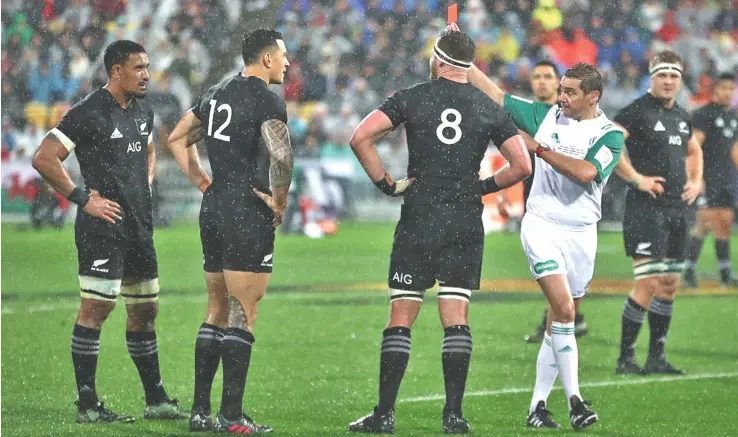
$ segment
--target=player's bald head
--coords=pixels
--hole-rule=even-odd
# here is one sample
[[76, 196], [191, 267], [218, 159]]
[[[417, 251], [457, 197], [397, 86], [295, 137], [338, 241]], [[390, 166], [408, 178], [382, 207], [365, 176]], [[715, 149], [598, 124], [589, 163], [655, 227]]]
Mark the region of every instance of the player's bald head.
[[474, 59], [476, 48], [475, 44], [471, 38], [463, 32], [451, 30], [444, 30], [437, 39], [434, 48], [434, 55], [443, 62], [452, 66], [462, 68], [469, 68]]

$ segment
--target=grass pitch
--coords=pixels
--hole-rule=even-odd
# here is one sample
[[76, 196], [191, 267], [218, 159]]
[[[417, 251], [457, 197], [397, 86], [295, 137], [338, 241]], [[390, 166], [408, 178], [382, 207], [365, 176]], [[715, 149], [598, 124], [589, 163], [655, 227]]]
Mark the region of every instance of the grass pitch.
[[[254, 418], [275, 428], [275, 436], [347, 436], [347, 423], [369, 412], [376, 402], [381, 334], [389, 312], [385, 285], [393, 228], [391, 224], [344, 224], [336, 237], [319, 240], [277, 235], [274, 273], [255, 328], [256, 339], [245, 399], [245, 409]], [[187, 436], [187, 422], [151, 422], [143, 420], [143, 391], [125, 346], [125, 312], [122, 304], [103, 327], [97, 386], [102, 399], [112, 410], [137, 415], [136, 425], [74, 425], [76, 395], [69, 344], [78, 302], [75, 249], [71, 225], [62, 231], [24, 232], [2, 225], [2, 436]], [[590, 334], [579, 340], [582, 393], [601, 418], [586, 436], [738, 436], [738, 364], [737, 293], [717, 288], [715, 282], [703, 279], [704, 289], [678, 298], [666, 353], [671, 361], [688, 372], [687, 377], [621, 377], [614, 375], [623, 300], [630, 286], [631, 270], [619, 234], [601, 234], [594, 282], [582, 309], [590, 326]], [[491, 234], [486, 240], [483, 289], [474, 294], [469, 313], [475, 346], [463, 409], [476, 435], [515, 436], [571, 434], [563, 393], [558, 382], [548, 406], [565, 429], [557, 431], [528, 430], [524, 425], [533, 384], [538, 346], [524, 343], [523, 338], [540, 320], [544, 302], [529, 274], [518, 234]], [[157, 327], [163, 379], [170, 396], [178, 398], [187, 407], [191, 406], [195, 334], [206, 312], [200, 245], [196, 226], [188, 225], [155, 231], [160, 266], [161, 306]], [[435, 298], [430, 292], [413, 332], [412, 354], [397, 406], [397, 436], [442, 435], [443, 384], [440, 357], [443, 332], [438, 321]], [[700, 267], [708, 278], [716, 267], [711, 243], [707, 241]], [[644, 361], [648, 341], [648, 324], [641, 332], [637, 356]], [[220, 372], [213, 388], [213, 407], [217, 411], [221, 387]], [[733, 239], [734, 260], [738, 239]]]

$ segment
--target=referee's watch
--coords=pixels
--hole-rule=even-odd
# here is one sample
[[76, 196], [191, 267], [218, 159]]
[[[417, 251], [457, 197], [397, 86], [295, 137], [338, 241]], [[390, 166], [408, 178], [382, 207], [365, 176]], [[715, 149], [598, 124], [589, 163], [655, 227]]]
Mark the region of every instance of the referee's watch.
[[538, 145], [536, 149], [535, 150], [535, 154], [539, 157], [541, 157], [541, 154], [546, 151], [550, 151], [552, 149], [547, 144], [543, 143], [538, 143]]

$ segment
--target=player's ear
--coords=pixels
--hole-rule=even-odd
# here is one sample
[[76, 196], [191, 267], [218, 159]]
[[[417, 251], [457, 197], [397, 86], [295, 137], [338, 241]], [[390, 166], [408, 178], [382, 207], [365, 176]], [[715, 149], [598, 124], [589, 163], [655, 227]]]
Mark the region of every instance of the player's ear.
[[270, 52], [268, 51], [266, 51], [263, 56], [262, 60], [266, 68], [271, 68], [272, 64], [272, 56]]

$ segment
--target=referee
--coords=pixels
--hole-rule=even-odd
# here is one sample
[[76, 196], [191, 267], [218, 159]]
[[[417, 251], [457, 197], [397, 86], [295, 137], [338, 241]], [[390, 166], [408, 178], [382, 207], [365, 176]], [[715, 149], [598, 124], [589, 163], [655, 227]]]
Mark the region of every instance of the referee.
[[[134, 422], [134, 417], [116, 413], [104, 407], [97, 397], [95, 381], [102, 325], [114, 308], [119, 294], [125, 299], [127, 314], [127, 347], [144, 386], [146, 405], [144, 417], [148, 419], [175, 419], [183, 415], [178, 403], [167, 396], [160, 375], [155, 320], [158, 310], [158, 269], [153, 240], [153, 220], [151, 190], [155, 165], [155, 149], [151, 134], [154, 120], [153, 111], [143, 99], [149, 79], [149, 60], [144, 48], [133, 41], [120, 40], [112, 43], [104, 50], [104, 63], [109, 79], [105, 86], [94, 91], [72, 107], [44, 139], [34, 155], [33, 166], [54, 189], [79, 206], [75, 224], [75, 241], [78, 253], [78, 270], [81, 295], [81, 303], [72, 335], [71, 348], [78, 393], [77, 423]], [[76, 154], [86, 189], [75, 186], [62, 163], [74, 150]]]
[[[675, 98], [681, 86], [682, 61], [674, 52], [664, 51], [656, 54], [650, 61], [651, 87], [649, 92], [621, 110], [614, 119], [623, 129], [626, 138], [627, 154], [623, 154], [616, 170], [617, 174], [634, 187], [627, 192], [623, 230], [626, 254], [633, 259], [634, 286], [625, 304], [622, 317], [621, 350], [616, 370], [620, 374], [664, 373], [679, 374], [684, 373], [667, 362], [664, 352], [675, 296], [684, 262], [688, 228], [688, 206], [694, 202], [701, 191], [703, 172], [703, 155], [699, 144], [693, 137], [691, 116], [675, 102]], [[647, 313], [650, 329], [649, 353], [644, 369], [636, 365], [634, 344]]]

